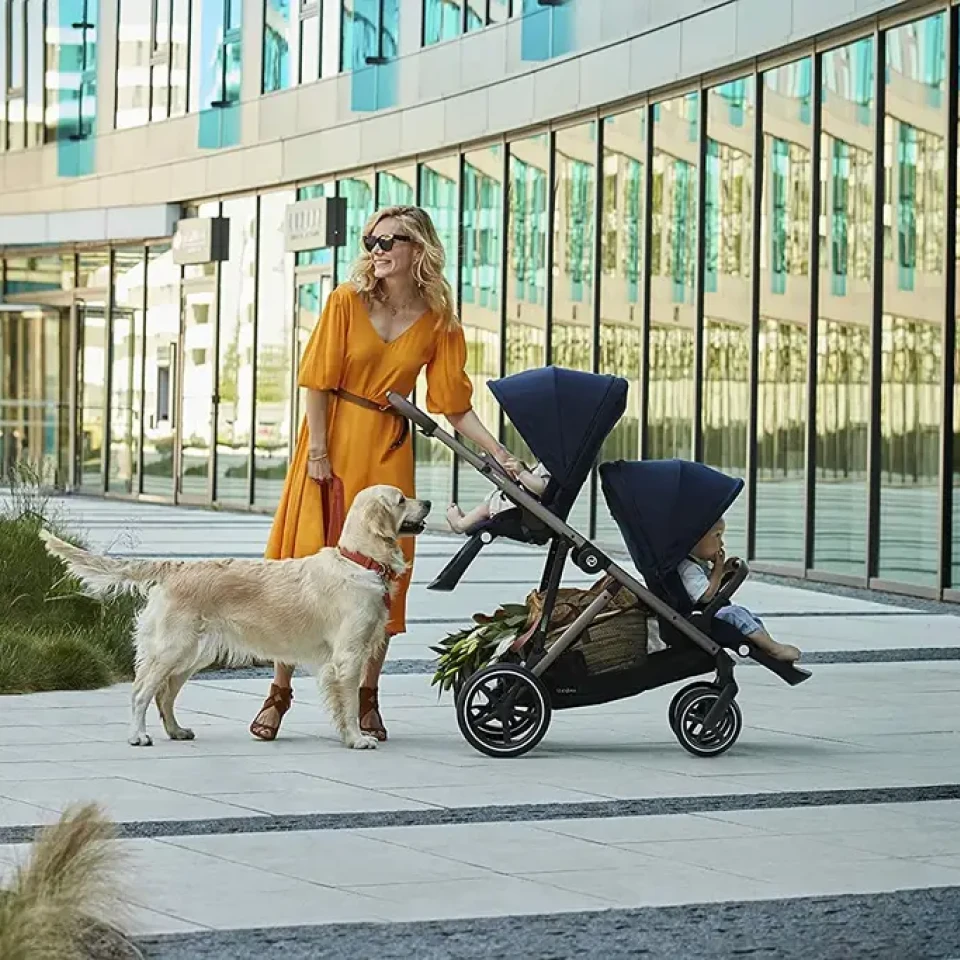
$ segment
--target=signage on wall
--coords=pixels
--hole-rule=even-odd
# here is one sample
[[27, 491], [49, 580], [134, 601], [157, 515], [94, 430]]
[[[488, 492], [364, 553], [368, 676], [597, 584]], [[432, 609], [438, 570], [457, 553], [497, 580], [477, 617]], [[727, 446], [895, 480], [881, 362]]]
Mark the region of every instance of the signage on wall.
[[180, 265], [195, 265], [226, 261], [229, 257], [229, 219], [220, 217], [214, 218], [197, 218], [179, 219], [172, 241], [172, 253], [174, 263]]
[[319, 198], [297, 202], [287, 206], [284, 221], [285, 251], [290, 252], [299, 252], [338, 246], [345, 244], [346, 236], [347, 202], [345, 198]]

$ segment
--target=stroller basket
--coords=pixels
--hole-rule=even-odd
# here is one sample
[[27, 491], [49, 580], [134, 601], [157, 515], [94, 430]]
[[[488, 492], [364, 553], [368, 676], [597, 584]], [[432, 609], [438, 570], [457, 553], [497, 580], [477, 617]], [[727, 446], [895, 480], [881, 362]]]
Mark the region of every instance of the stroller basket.
[[[585, 674], [590, 677], [617, 671], [633, 670], [643, 665], [647, 660], [648, 617], [645, 611], [636, 608], [625, 611], [616, 611], [607, 615], [600, 614], [570, 648], [561, 655], [554, 666], [560, 666], [567, 657], [581, 656]], [[562, 635], [566, 627], [559, 627], [551, 631], [546, 640], [547, 651]]]

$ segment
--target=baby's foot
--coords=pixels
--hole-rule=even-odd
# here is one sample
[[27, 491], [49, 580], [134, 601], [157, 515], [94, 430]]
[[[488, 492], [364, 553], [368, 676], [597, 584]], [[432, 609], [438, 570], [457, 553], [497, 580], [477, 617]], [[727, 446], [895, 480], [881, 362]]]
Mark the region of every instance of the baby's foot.
[[771, 638], [754, 638], [758, 646], [771, 656], [778, 660], [786, 662], [795, 662], [799, 660], [801, 656], [801, 651], [796, 647], [792, 645], [779, 643]]
[[462, 510], [454, 502], [448, 509], [446, 516], [450, 527], [452, 531], [459, 534], [463, 532], [462, 526], [464, 517]]

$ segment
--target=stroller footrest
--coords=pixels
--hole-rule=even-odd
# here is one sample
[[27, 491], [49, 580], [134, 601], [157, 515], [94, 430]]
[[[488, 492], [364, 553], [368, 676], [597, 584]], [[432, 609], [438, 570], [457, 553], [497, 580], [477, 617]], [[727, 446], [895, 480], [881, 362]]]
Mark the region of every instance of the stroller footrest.
[[468, 568], [487, 542], [493, 539], [493, 535], [488, 531], [474, 533], [459, 551], [448, 563], [427, 589], [442, 592], [448, 592], [453, 591]]
[[751, 659], [775, 673], [791, 686], [796, 686], [813, 676], [810, 670], [797, 666], [791, 662], [776, 659], [749, 642], [750, 651], [749, 655]]

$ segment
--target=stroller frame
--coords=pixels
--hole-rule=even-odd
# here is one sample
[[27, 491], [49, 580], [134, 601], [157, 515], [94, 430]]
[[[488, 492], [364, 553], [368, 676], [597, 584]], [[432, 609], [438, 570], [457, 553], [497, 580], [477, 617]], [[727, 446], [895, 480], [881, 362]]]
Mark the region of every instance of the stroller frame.
[[[543, 677], [612, 601], [622, 586], [659, 617], [660, 623], [689, 642], [687, 650], [677, 649], [667, 637], [668, 651], [650, 655], [650, 660], [673, 652], [677, 657], [653, 683], [613, 685], [609, 693], [554, 705], [558, 709], [622, 699], [666, 683], [716, 671], [716, 683], [694, 683], [679, 692], [670, 707], [670, 723], [682, 745], [697, 756], [716, 756], [728, 749], [739, 734], [742, 722], [735, 699], [738, 689], [734, 676], [734, 661], [723, 646], [672, 607], [514, 481], [491, 456], [474, 452], [413, 403], [393, 392], [387, 392], [387, 402], [416, 425], [424, 435], [441, 442], [508, 496], [530, 520], [549, 531], [549, 537], [538, 537], [532, 542], [551, 543], [541, 583], [545, 604], [523, 663], [496, 662], [472, 675], [457, 693], [457, 712], [462, 734], [475, 748], [491, 756], [518, 756], [534, 748], [545, 733], [552, 708]], [[568, 556], [586, 575], [606, 575], [601, 592], [552, 645], [549, 651], [545, 650], [546, 629], [551, 618]], [[500, 718], [500, 732], [506, 726], [508, 714], [526, 702], [529, 714], [542, 717], [543, 723], [530, 721], [515, 742], [497, 743], [498, 737], [478, 735], [464, 702], [485, 682], [497, 703], [489, 710]], [[449, 590], [484, 546], [495, 538], [496, 533], [486, 530], [473, 536], [447, 568], [458, 567], [451, 578], [441, 574], [432, 588]], [[777, 674], [792, 686], [804, 681], [810, 674], [771, 657], [741, 636], [735, 648]], [[747, 578], [748, 566], [742, 561], [705, 610], [696, 619], [710, 628], [714, 614]]]

